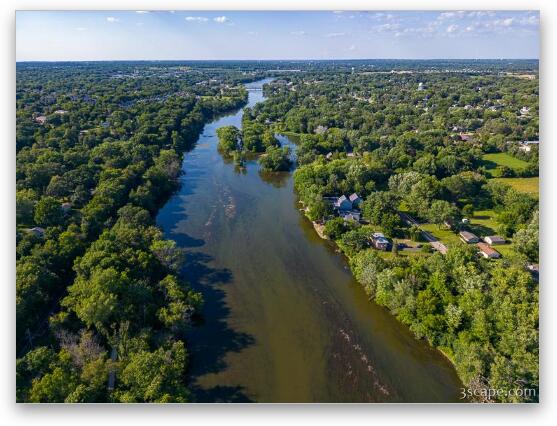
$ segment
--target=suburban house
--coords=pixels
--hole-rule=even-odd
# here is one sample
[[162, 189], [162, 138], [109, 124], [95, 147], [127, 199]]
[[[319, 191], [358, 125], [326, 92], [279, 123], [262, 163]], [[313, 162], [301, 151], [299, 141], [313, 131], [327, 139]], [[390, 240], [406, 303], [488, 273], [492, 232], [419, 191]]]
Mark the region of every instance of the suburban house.
[[536, 281], [540, 280], [539, 279], [539, 264], [537, 264], [529, 263], [527, 266], [527, 270], [530, 271], [531, 274]]
[[339, 215], [346, 221], [350, 221], [359, 222], [361, 217], [361, 213], [358, 211], [353, 210], [348, 212], [343, 212]]
[[528, 107], [525, 106], [520, 109], [520, 114], [523, 116], [525, 116], [529, 114], [530, 110]]
[[355, 193], [354, 193], [349, 196], [350, 203], [351, 202], [353, 207], [358, 208], [360, 204], [363, 200]]
[[34, 227], [32, 228], [27, 231], [33, 234], [37, 237], [42, 238], [44, 237], [45, 231], [43, 228], [39, 227]]
[[530, 152], [533, 145], [539, 145], [539, 140], [535, 141], [526, 141], [520, 142], [520, 144], [519, 149], [520, 149], [525, 152]]
[[480, 241], [477, 245], [478, 248], [480, 253], [481, 254], [486, 258], [493, 259], [497, 259], [501, 257], [501, 254], [487, 244]]
[[373, 247], [374, 247], [379, 250], [388, 250], [390, 244], [389, 240], [385, 237], [383, 233], [377, 232], [372, 234], [371, 240]]
[[47, 120], [46, 116], [42, 115], [35, 117], [35, 122], [41, 125], [43, 125], [45, 124]]
[[352, 202], [344, 195], [343, 195], [337, 199], [334, 204], [334, 207], [340, 211], [348, 211], [352, 210]]
[[62, 211], [66, 214], [71, 210], [72, 206], [72, 204], [68, 202], [64, 202], [66, 203], [62, 203], [61, 207]]
[[483, 238], [484, 241], [490, 245], [497, 245], [504, 244], [507, 242], [506, 241], [503, 237], [496, 235], [492, 235], [494, 236], [487, 236]]
[[332, 152], [328, 152], [326, 155], [326, 159], [328, 159], [328, 160], [332, 158], [333, 154]]
[[466, 231], [463, 231], [459, 233], [460, 240], [461, 239], [465, 244], [477, 243], [479, 242], [479, 238], [474, 234], [470, 232]]
[[461, 132], [459, 135], [461, 141], [466, 142], [472, 142], [474, 141], [473, 137], [473, 133], [467, 133]]

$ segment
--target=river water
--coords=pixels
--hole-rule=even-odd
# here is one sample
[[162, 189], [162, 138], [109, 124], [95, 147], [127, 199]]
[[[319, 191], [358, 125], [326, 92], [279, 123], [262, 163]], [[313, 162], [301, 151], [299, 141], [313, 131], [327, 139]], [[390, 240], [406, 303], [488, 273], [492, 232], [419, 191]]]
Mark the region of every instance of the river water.
[[[193, 398], [199, 402], [457, 402], [461, 384], [452, 366], [441, 354], [422, 341], [416, 340], [408, 329], [397, 322], [387, 311], [368, 300], [363, 290], [354, 280], [343, 257], [334, 251], [330, 243], [319, 238], [310, 223], [298, 209], [291, 173], [262, 174], [256, 161], [248, 161], [243, 172], [224, 160], [217, 150], [216, 129], [226, 125], [241, 126], [242, 109], [206, 125], [195, 147], [185, 155], [181, 188], [160, 211], [156, 221], [168, 237], [186, 250], [185, 276], [194, 288], [204, 294], [203, 320], [189, 331], [190, 377]], [[267, 80], [246, 84], [249, 91], [248, 107], [265, 100], [260, 89]], [[279, 136], [282, 144], [291, 144], [285, 137]]]

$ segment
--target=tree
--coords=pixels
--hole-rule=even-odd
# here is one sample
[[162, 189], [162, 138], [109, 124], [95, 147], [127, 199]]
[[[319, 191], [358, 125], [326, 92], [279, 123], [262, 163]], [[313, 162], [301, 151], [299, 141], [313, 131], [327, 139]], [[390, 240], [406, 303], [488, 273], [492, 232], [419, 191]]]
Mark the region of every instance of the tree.
[[18, 224], [24, 224], [29, 223], [33, 221], [35, 204], [37, 196], [34, 190], [28, 189], [16, 191], [16, 219]]
[[53, 197], [47, 196], [41, 198], [38, 202], [35, 209], [34, 218], [35, 222], [39, 225], [44, 226], [53, 226], [57, 225], [61, 223], [63, 218], [63, 213], [61, 207], [61, 203]]
[[115, 392], [117, 399], [121, 402], [154, 402], [158, 403], [179, 402], [189, 402], [189, 393], [183, 383], [183, 378], [187, 365], [187, 354], [183, 342], [179, 341], [174, 343], [167, 348], [162, 347], [153, 352], [143, 351], [132, 354], [128, 363], [121, 373], [122, 389]]
[[431, 205], [428, 213], [428, 217], [431, 222], [436, 224], [440, 227], [445, 221], [449, 221], [456, 218], [458, 213], [456, 207], [452, 205], [448, 202], [444, 200], [435, 200]]
[[217, 129], [217, 135], [219, 139], [218, 147], [224, 152], [228, 154], [235, 150], [239, 149], [241, 142], [241, 133], [239, 129], [234, 126], [230, 125], [228, 126], [224, 126]]
[[261, 156], [259, 161], [263, 170], [271, 171], [275, 172], [280, 171], [287, 171], [292, 167], [292, 162], [289, 157], [290, 151], [290, 147], [276, 147], [271, 145], [266, 148], [265, 154]]
[[514, 236], [514, 242], [517, 248], [517, 250], [525, 255], [532, 261], [537, 262], [539, 258], [539, 211], [535, 211], [533, 215], [532, 219], [525, 228], [518, 230]]

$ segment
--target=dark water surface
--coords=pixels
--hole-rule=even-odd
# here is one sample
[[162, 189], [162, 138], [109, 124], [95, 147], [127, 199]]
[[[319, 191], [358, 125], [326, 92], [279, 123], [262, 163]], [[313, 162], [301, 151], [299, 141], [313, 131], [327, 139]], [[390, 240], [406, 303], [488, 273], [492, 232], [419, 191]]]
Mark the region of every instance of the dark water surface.
[[[205, 297], [204, 322], [190, 330], [188, 341], [191, 358], [191, 384], [196, 401], [278, 402], [457, 402], [460, 383], [450, 363], [424, 342], [418, 340], [381, 307], [369, 302], [363, 290], [354, 280], [344, 260], [329, 244], [318, 237], [308, 220], [299, 212], [294, 193], [291, 173], [262, 174], [256, 161], [249, 161], [245, 173], [238, 172], [232, 163], [226, 163], [217, 151], [216, 129], [225, 125], [241, 126], [242, 110], [206, 125], [194, 149], [185, 155], [183, 185], [158, 214], [157, 222], [167, 236], [186, 249], [186, 277]], [[249, 84], [249, 106], [264, 100], [260, 89], [265, 80]], [[282, 143], [290, 144], [286, 138], [280, 137]]]

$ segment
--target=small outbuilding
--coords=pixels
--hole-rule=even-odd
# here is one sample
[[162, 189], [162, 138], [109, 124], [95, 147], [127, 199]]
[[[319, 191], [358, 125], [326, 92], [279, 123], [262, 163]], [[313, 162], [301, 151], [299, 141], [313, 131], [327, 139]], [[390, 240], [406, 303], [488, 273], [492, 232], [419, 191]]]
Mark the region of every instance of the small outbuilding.
[[474, 234], [468, 231], [463, 231], [459, 233], [459, 236], [462, 241], [467, 244], [478, 243], [479, 241], [479, 237]]
[[483, 238], [484, 241], [490, 245], [499, 245], [504, 244], [507, 242], [506, 241], [503, 237], [496, 235], [492, 235], [494, 236], [487, 236]]
[[501, 254], [487, 244], [482, 242], [481, 242], [477, 244], [480, 253], [483, 257], [491, 259], [497, 259], [501, 257]]

